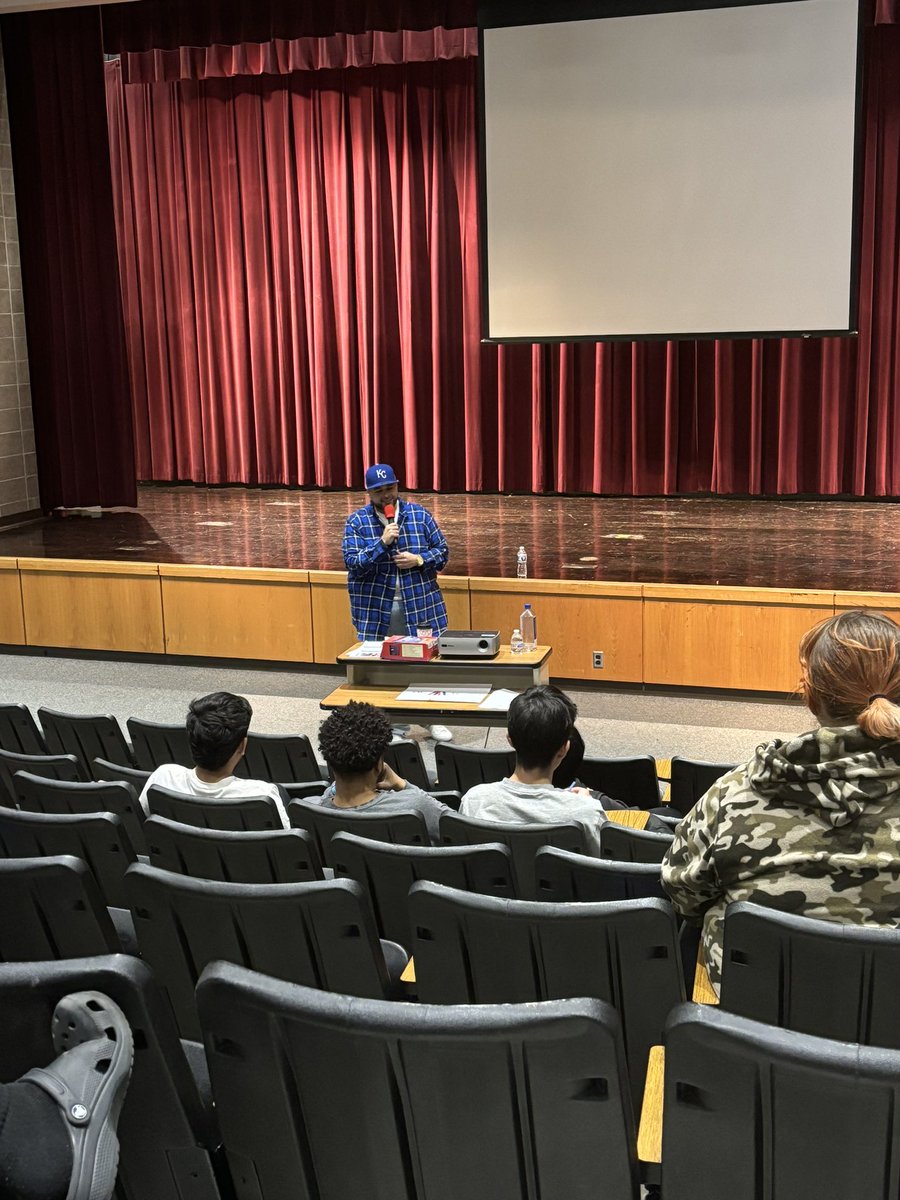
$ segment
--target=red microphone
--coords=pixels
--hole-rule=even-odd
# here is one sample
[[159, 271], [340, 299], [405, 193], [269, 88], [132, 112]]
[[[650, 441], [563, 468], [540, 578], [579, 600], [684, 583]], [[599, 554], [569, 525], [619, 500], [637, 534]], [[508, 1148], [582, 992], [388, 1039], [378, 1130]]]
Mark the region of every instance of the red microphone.
[[384, 505], [383, 510], [386, 517], [389, 521], [393, 521], [396, 509], [394, 503], [388, 503]]

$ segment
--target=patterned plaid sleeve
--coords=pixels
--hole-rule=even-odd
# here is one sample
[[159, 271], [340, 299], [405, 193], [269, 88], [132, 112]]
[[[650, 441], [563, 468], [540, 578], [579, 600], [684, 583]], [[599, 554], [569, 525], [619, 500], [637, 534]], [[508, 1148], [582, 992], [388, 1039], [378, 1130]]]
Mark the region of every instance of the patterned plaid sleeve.
[[423, 532], [429, 547], [420, 552], [425, 562], [431, 564], [437, 572], [441, 570], [447, 565], [449, 557], [449, 549], [445, 538], [432, 515], [423, 509], [424, 514], [423, 525]]
[[358, 577], [372, 576], [379, 563], [390, 562], [391, 552], [381, 539], [380, 526], [377, 532], [363, 519], [365, 514], [358, 511], [350, 516], [346, 524], [342, 544], [343, 558], [349, 573]]

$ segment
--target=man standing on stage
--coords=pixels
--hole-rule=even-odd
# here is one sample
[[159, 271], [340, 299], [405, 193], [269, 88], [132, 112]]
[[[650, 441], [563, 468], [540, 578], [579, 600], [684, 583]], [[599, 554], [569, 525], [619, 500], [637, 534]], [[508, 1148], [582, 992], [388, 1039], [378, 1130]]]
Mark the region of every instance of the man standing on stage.
[[[352, 618], [359, 640], [378, 640], [390, 635], [415, 635], [418, 629], [428, 628], [437, 636], [447, 628], [447, 611], [437, 580], [437, 573], [445, 567], [449, 554], [446, 541], [432, 515], [420, 505], [399, 499], [399, 483], [391, 466], [375, 463], [365, 472], [365, 487], [371, 503], [355, 511], [347, 520], [341, 547], [347, 571]], [[431, 735], [437, 740], [452, 741], [452, 733], [444, 726], [431, 726]]]

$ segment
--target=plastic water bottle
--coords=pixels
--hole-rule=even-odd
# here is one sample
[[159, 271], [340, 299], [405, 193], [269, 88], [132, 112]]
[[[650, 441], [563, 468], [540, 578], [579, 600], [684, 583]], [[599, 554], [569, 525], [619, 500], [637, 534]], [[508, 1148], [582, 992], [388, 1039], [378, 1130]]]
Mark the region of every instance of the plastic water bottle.
[[533, 610], [530, 603], [526, 603], [524, 610], [520, 617], [520, 629], [525, 651], [532, 651], [536, 649], [537, 645], [537, 630], [536, 615]]
[[517, 578], [527, 578], [527, 555], [524, 546], [520, 546], [517, 553]]
[[524, 642], [520, 630], [517, 628], [513, 630], [510, 645], [511, 653], [518, 654], [524, 652]]

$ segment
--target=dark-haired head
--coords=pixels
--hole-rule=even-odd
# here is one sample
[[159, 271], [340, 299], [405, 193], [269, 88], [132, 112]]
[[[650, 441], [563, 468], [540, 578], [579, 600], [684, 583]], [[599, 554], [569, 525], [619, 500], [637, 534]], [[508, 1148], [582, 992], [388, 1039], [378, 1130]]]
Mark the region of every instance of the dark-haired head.
[[390, 721], [382, 712], [368, 704], [351, 701], [347, 706], [333, 711], [319, 729], [319, 747], [326, 762], [336, 777], [360, 776], [380, 766], [385, 751], [392, 741], [392, 729]]
[[900, 740], [900, 626], [885, 614], [872, 610], [849, 610], [826, 619], [805, 634], [800, 645], [801, 691], [810, 709], [824, 725], [858, 725], [865, 734], [875, 739]]
[[189, 707], [186, 724], [192, 757], [196, 766], [209, 771], [220, 771], [242, 747], [247, 735], [252, 715], [252, 708], [246, 698], [227, 692], [217, 692], [192, 701]]
[[557, 688], [551, 685], [538, 685], [528, 689], [513, 700], [509, 707], [507, 725], [508, 738], [516, 753], [517, 765], [527, 770], [549, 768], [567, 745], [578, 712], [574, 702]]

